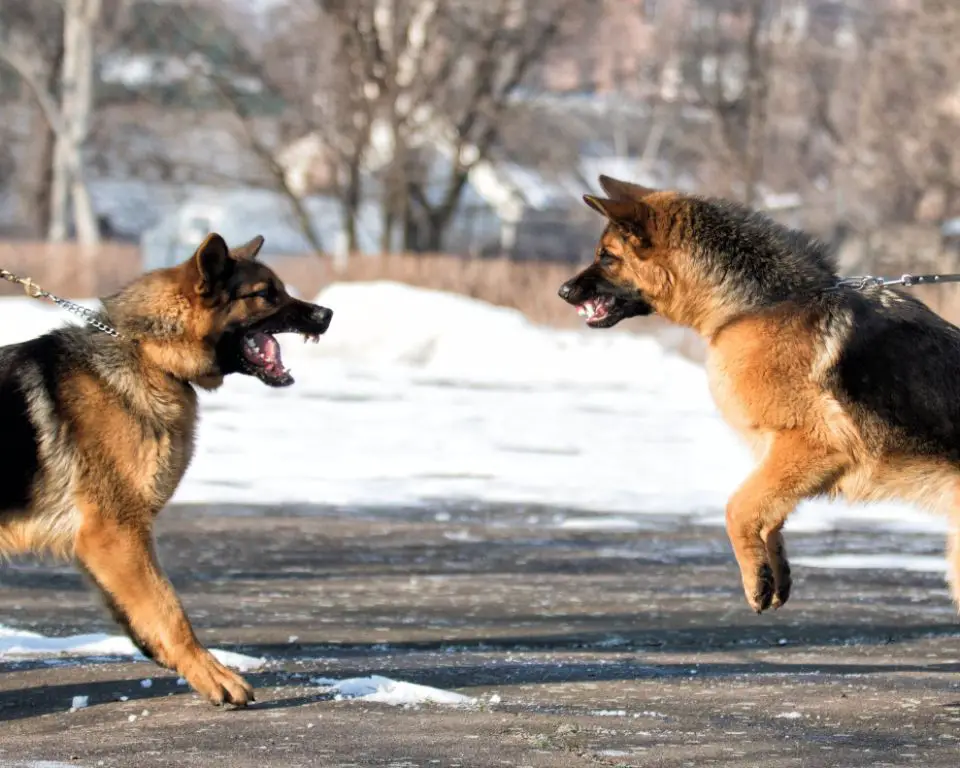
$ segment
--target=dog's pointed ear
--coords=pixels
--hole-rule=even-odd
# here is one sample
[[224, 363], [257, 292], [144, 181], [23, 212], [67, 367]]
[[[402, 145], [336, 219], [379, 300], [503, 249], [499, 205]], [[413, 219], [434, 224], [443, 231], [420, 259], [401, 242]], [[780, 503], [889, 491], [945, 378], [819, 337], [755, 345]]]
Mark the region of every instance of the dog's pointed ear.
[[216, 233], [211, 233], [204, 240], [196, 251], [191, 262], [194, 268], [196, 276], [195, 284], [197, 293], [202, 294], [209, 294], [228, 270], [231, 260], [231, 254], [223, 237]]
[[640, 205], [631, 200], [607, 199], [585, 194], [582, 199], [590, 207], [614, 223], [626, 223], [636, 218], [639, 211]]
[[257, 235], [252, 239], [243, 245], [230, 249], [230, 256], [234, 259], [240, 261], [247, 261], [256, 259], [264, 243], [264, 237], [261, 235]]
[[599, 184], [609, 197], [616, 200], [641, 200], [647, 196], [657, 191], [655, 189], [632, 183], [615, 179], [604, 175], [599, 175]]

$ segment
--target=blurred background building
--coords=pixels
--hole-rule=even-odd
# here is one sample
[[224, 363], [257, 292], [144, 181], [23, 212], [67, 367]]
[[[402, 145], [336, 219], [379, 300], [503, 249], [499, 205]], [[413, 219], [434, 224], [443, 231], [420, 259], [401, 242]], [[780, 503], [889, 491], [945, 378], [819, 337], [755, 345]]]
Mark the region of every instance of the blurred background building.
[[[7, 268], [28, 266], [68, 293], [101, 292], [140, 269], [179, 261], [212, 229], [234, 240], [265, 233], [268, 251], [309, 291], [322, 279], [382, 276], [448, 287], [528, 310], [532, 292], [548, 307], [557, 275], [590, 255], [600, 224], [579, 200], [602, 172], [638, 182], [736, 198], [789, 224], [809, 229], [837, 248], [845, 271], [919, 271], [954, 267], [960, 217], [960, 5], [949, 0], [3, 0], [0, 16], [0, 257]], [[523, 262], [524, 279], [514, 267], [497, 267], [507, 285], [477, 277], [476, 259]], [[934, 298], [942, 310], [953, 295], [940, 291]], [[529, 312], [540, 320], [564, 308]]]

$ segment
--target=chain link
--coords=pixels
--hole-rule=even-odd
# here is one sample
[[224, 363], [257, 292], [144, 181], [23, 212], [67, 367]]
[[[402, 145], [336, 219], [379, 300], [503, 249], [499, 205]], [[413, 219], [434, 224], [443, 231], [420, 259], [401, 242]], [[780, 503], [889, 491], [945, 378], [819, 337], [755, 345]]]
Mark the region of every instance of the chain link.
[[54, 295], [44, 290], [29, 278], [20, 277], [4, 269], [0, 269], [0, 278], [12, 283], [21, 285], [28, 296], [40, 299], [48, 299], [61, 308], [78, 316], [86, 323], [96, 329], [118, 339], [124, 338], [119, 332], [99, 319], [98, 313], [75, 303]]
[[879, 287], [896, 286], [911, 287], [924, 284], [939, 284], [951, 282], [960, 282], [960, 273], [951, 273], [947, 274], [932, 274], [918, 275], [904, 274], [897, 278], [885, 278], [868, 275], [843, 278], [836, 283], [835, 288], [850, 287], [856, 290], [861, 290], [871, 287]]

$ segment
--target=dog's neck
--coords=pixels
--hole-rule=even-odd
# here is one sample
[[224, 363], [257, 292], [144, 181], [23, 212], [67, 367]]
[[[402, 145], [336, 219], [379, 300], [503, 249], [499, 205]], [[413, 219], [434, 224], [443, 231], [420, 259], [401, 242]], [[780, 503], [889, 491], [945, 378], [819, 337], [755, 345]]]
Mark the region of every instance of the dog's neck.
[[137, 286], [134, 296], [124, 291], [102, 299], [105, 314], [111, 324], [126, 338], [134, 343], [141, 363], [147, 371], [158, 371], [178, 381], [210, 390], [218, 388], [224, 381], [221, 374], [198, 367], [197, 357], [193, 352], [194, 342], [190, 339], [187, 319], [190, 307], [188, 299], [183, 296], [171, 296], [167, 286], [161, 286], [150, 314], [144, 312], [144, 286]]

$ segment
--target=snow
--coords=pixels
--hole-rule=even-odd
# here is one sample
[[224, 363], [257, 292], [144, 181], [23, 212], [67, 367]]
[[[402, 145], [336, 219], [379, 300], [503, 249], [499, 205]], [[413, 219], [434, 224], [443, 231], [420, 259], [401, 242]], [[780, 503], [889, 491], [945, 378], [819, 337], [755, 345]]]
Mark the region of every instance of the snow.
[[20, 761], [10, 761], [0, 760], [0, 768], [75, 768], [79, 763], [68, 763], [53, 761], [42, 760]]
[[[715, 411], [702, 367], [664, 349], [655, 338], [616, 331], [562, 331], [533, 325], [517, 312], [464, 297], [384, 282], [333, 284], [316, 299], [335, 311], [332, 327], [317, 345], [303, 345], [296, 336], [281, 336], [284, 358], [298, 382], [291, 388], [276, 391], [249, 377], [232, 376], [218, 392], [201, 394], [201, 419], [194, 461], [173, 500], [186, 503], [320, 504], [344, 507], [428, 505], [462, 502], [551, 505], [568, 511], [558, 524], [580, 529], [633, 530], [637, 514], [679, 515], [700, 523], [723, 524], [725, 500], [750, 471], [753, 463], [747, 451]], [[788, 530], [823, 531], [852, 525], [901, 532], [945, 532], [945, 520], [900, 504], [853, 505], [818, 501], [805, 503], [788, 521]], [[0, 343], [18, 342], [71, 319], [65, 312], [25, 298], [0, 299]]]
[[315, 684], [329, 687], [336, 700], [358, 699], [364, 701], [382, 703], [394, 706], [413, 706], [427, 703], [445, 705], [468, 706], [475, 704], [476, 699], [464, 695], [427, 686], [392, 679], [377, 675], [372, 675], [367, 677], [352, 678], [339, 681], [326, 678], [315, 678], [310, 681]]
[[791, 563], [807, 567], [826, 569], [850, 569], [881, 570], [894, 569], [914, 572], [947, 574], [947, 563], [943, 556], [906, 555], [893, 553], [877, 554], [844, 553], [815, 556], [791, 557]]
[[[34, 632], [0, 625], [0, 660], [37, 658], [53, 656], [62, 657], [127, 657], [137, 660], [145, 660], [134, 644], [125, 636], [98, 634], [88, 634], [63, 637], [47, 637]], [[223, 664], [243, 672], [258, 669], [265, 663], [265, 659], [217, 649], [210, 649], [212, 654]], [[152, 686], [152, 679], [143, 679], [140, 684], [146, 688]]]

